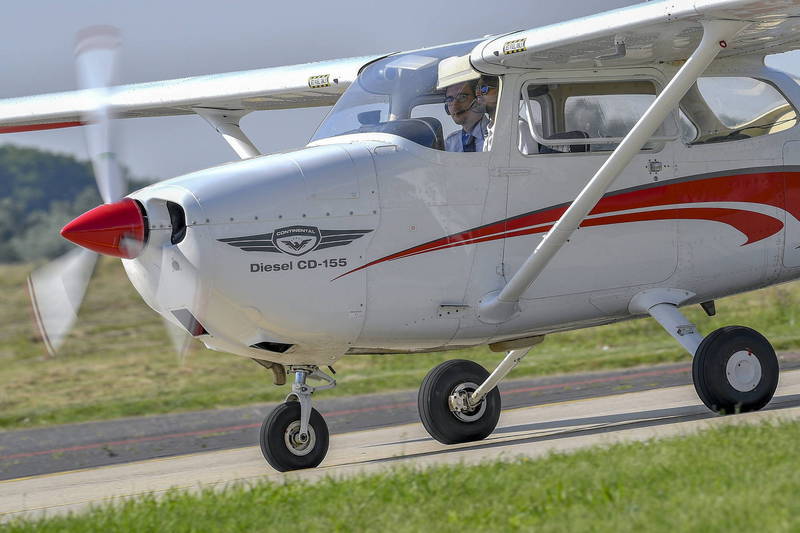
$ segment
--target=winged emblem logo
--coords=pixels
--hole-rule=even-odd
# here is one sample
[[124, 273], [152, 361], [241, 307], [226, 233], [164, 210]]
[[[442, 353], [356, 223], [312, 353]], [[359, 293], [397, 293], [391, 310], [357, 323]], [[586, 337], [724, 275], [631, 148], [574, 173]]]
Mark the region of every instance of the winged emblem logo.
[[299, 251], [309, 243], [310, 243], [312, 239], [305, 239], [300, 241], [290, 240], [282, 240], [280, 243], [290, 248], [295, 251]]
[[277, 229], [270, 233], [219, 239], [220, 242], [239, 248], [246, 252], [260, 252], [283, 253], [294, 256], [301, 256], [312, 251], [347, 245], [374, 230], [327, 230], [312, 226], [303, 226], [297, 225]]

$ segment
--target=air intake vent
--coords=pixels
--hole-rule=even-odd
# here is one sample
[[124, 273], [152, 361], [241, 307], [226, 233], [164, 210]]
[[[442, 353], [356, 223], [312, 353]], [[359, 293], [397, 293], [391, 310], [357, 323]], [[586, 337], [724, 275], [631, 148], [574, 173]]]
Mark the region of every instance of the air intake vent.
[[262, 342], [249, 346], [252, 348], [278, 353], [283, 353], [290, 349], [294, 345], [289, 344], [270, 342]]
[[180, 309], [172, 311], [172, 313], [182, 326], [194, 337], [209, 334], [206, 330], [192, 314], [188, 309]]
[[167, 200], [166, 205], [169, 213], [172, 230], [171, 237], [171, 243], [176, 244], [180, 242], [185, 238], [186, 232], [186, 222], [184, 209], [178, 204]]

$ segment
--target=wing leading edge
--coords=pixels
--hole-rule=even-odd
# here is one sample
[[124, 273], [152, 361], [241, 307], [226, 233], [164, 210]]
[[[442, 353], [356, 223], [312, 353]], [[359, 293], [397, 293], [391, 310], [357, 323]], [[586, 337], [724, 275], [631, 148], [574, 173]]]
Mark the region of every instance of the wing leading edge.
[[731, 41], [719, 57], [748, 54], [773, 54], [800, 48], [800, 0], [672, 0], [644, 3], [569, 21], [488, 39], [473, 49], [470, 59], [476, 70], [499, 74], [509, 68], [541, 69], [545, 70], [595, 68], [603, 66], [623, 66], [684, 60], [696, 49], [702, 37], [701, 21], [714, 19], [746, 21], [752, 23]]
[[[243, 113], [259, 110], [282, 109], [325, 106], [334, 104], [347, 87], [352, 83], [363, 66], [382, 56], [365, 56], [296, 65], [118, 86], [111, 89], [111, 112], [118, 118], [149, 117], [192, 114], [195, 108], [227, 110]], [[92, 99], [82, 90], [0, 100], [0, 133], [44, 130], [82, 125], [82, 117], [91, 105]]]
[[[470, 60], [474, 68], [481, 72], [501, 74], [509, 68], [543, 69], [588, 68], [647, 64], [658, 61], [679, 61], [687, 58], [696, 48], [702, 36], [701, 20], [719, 19], [748, 21], [752, 23], [734, 39], [720, 56], [777, 53], [800, 48], [800, 0], [671, 0], [645, 3], [561, 23], [487, 39], [473, 50]], [[240, 116], [250, 111], [325, 106], [334, 104], [363, 66], [383, 56], [364, 56], [320, 62], [112, 87], [111, 112], [119, 118], [148, 117], [192, 114], [204, 109], [235, 112]], [[0, 133], [7, 133], [79, 126], [92, 100], [82, 90], [0, 100]]]

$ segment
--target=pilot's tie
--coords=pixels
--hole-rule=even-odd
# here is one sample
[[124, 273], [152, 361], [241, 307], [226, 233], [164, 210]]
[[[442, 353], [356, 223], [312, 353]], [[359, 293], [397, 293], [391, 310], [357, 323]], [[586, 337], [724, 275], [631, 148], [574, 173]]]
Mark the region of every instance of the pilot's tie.
[[476, 152], [476, 138], [468, 132], [462, 132], [462, 140], [463, 152]]

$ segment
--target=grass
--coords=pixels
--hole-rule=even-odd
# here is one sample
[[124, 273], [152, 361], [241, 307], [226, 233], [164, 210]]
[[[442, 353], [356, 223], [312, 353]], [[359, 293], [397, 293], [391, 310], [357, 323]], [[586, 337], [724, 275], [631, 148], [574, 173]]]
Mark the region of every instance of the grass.
[[194, 493], [174, 491], [162, 497], [147, 496], [112, 506], [96, 507], [83, 514], [7, 523], [9, 532], [218, 531], [373, 531], [377, 530], [458, 532], [465, 531], [644, 531], [652, 532], [763, 531], [800, 531], [799, 471], [797, 467], [797, 443], [800, 439], [800, 422], [786, 422], [778, 424], [731, 425], [686, 437], [589, 449], [570, 454], [553, 454], [537, 460], [522, 459], [471, 466], [444, 466], [423, 470], [401, 468], [374, 475], [325, 480], [315, 483], [291, 481], [281, 484], [267, 482], [234, 486], [218, 492], [208, 489]]
[[[183, 364], [178, 361], [158, 316], [143, 303], [126, 277], [118, 261], [102, 258], [82, 309], [79, 322], [57, 357], [49, 359], [35, 335], [25, 288], [28, 266], [0, 266], [0, 407], [0, 430], [160, 413], [214, 408], [283, 400], [289, 388], [272, 386], [271, 375], [246, 358], [206, 350], [198, 343]], [[651, 318], [550, 336], [514, 370], [510, 378], [630, 367], [647, 364], [688, 361], [688, 356]], [[445, 360], [459, 357], [473, 359], [491, 369], [502, 357], [484, 347], [436, 354], [362, 356], [347, 356], [335, 365], [340, 386], [324, 395], [347, 395], [416, 388], [430, 368]], [[719, 318], [707, 318], [698, 307], [687, 312], [705, 333], [729, 323], [747, 325], [764, 333], [779, 351], [800, 347], [800, 330], [797, 326], [800, 285], [783, 285], [718, 301]]]

